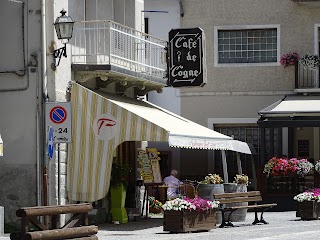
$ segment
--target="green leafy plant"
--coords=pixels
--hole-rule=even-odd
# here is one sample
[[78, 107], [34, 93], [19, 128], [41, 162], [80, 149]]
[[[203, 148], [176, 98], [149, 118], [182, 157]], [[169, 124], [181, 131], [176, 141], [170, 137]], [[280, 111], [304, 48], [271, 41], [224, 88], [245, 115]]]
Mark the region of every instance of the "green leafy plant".
[[111, 185], [114, 186], [118, 186], [121, 184], [123, 184], [126, 188], [127, 186], [129, 173], [131, 172], [131, 169], [129, 165], [127, 164], [123, 164], [115, 162], [112, 164], [111, 181]]

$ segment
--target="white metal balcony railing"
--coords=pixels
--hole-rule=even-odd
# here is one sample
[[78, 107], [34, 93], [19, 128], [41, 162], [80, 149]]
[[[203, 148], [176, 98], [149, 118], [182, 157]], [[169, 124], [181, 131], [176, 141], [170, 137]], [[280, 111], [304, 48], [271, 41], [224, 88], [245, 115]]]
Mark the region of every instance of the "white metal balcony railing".
[[295, 70], [295, 88], [298, 89], [319, 88], [319, 67], [309, 67], [303, 66], [299, 61], [296, 63]]
[[166, 68], [165, 47], [167, 46], [167, 42], [123, 25], [110, 21], [85, 21], [81, 22], [76, 22], [73, 37], [71, 42], [72, 48], [72, 64], [108, 64], [117, 66], [137, 72], [143, 73], [152, 76], [162, 78], [165, 76]]

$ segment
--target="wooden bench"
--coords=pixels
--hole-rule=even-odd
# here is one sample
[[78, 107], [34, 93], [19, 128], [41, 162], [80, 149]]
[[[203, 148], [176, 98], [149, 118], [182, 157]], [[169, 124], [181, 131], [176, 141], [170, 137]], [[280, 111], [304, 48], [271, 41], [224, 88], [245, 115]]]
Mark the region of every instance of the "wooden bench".
[[[276, 203], [264, 204], [258, 204], [262, 199], [260, 191], [250, 191], [248, 192], [241, 192], [231, 193], [215, 194], [213, 195], [214, 199], [220, 202], [219, 210], [222, 212], [222, 224], [218, 227], [222, 228], [226, 226], [234, 226], [230, 220], [231, 215], [238, 209], [253, 209], [255, 213], [255, 219], [253, 225], [260, 223], [268, 224], [263, 218], [263, 213], [268, 209], [273, 207], [277, 205]], [[246, 206], [226, 206], [226, 204], [235, 203], [244, 203], [246, 202], [249, 204]], [[261, 212], [260, 219], [259, 221], [258, 217], [258, 212]], [[229, 213], [229, 214], [226, 220], [225, 213]]]
[[[88, 212], [92, 210], [92, 205], [88, 203], [76, 204], [53, 206], [47, 206], [27, 207], [21, 208], [16, 211], [16, 215], [21, 218], [21, 231], [17, 233], [10, 233], [10, 240], [18, 240], [51, 239], [51, 240], [58, 239], [76, 239], [91, 240], [98, 239], [96, 235], [98, 231], [98, 227], [94, 225], [89, 226]], [[72, 215], [68, 222], [60, 229], [60, 214], [72, 214]], [[32, 226], [36, 230], [31, 230], [31, 224]]]

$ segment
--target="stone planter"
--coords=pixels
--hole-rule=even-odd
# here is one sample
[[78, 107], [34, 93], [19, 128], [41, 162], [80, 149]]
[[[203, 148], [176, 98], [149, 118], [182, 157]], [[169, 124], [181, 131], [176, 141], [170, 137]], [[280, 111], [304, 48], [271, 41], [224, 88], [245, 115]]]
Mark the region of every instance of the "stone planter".
[[319, 203], [315, 201], [305, 201], [303, 202], [299, 202], [298, 205], [298, 209], [296, 215], [297, 217], [301, 217], [301, 220], [318, 220], [320, 216], [320, 203]]
[[[204, 199], [210, 200], [212, 201], [214, 200], [213, 195], [214, 194], [219, 194], [224, 193], [224, 185], [222, 184], [202, 184], [200, 183], [197, 188], [197, 192], [198, 196]], [[216, 214], [216, 222], [217, 224], [221, 224], [222, 220], [221, 211], [218, 211]]]
[[164, 211], [163, 226], [163, 231], [168, 231], [174, 233], [188, 232], [207, 231], [216, 228], [216, 210], [215, 209], [211, 210], [198, 212], [196, 211]]
[[[224, 183], [224, 189], [225, 193], [243, 192], [247, 192], [247, 186], [244, 184], [228, 183]], [[238, 209], [232, 214], [230, 219], [232, 223], [233, 222], [244, 222], [247, 214], [247, 209]], [[244, 203], [233, 203], [227, 204], [225, 205], [229, 207], [236, 206], [246, 206], [249, 204], [246, 202]], [[225, 218], [227, 219], [229, 214], [230, 213], [226, 213]]]

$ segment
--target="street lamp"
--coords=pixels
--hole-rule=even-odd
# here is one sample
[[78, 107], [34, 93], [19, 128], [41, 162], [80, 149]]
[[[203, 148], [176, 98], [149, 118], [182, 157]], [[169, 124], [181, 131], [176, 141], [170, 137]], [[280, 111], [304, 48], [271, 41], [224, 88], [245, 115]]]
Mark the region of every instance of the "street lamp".
[[63, 8], [60, 12], [62, 16], [57, 17], [57, 18], [54, 24], [57, 36], [61, 41], [64, 45], [63, 47], [58, 49], [54, 50], [53, 55], [55, 63], [56, 63], [56, 59], [59, 59], [57, 64], [55, 65], [58, 66], [59, 64], [62, 56], [67, 57], [66, 47], [66, 43], [68, 43], [72, 36], [73, 32], [73, 28], [74, 22], [71, 17], [64, 15], [67, 13], [66, 12]]

